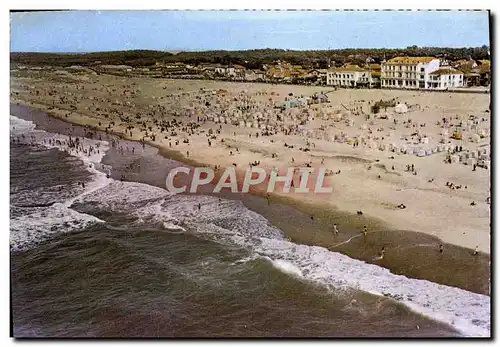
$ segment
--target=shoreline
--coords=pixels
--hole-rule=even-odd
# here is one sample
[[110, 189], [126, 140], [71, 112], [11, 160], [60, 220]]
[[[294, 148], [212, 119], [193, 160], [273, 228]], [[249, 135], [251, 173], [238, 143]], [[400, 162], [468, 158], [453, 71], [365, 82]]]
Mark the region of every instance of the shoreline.
[[[471, 258], [470, 249], [445, 243], [447, 252], [443, 254], [437, 253], [437, 248], [441, 241], [434, 236], [411, 231], [400, 231], [389, 228], [386, 222], [365, 215], [359, 216], [315, 203], [300, 201], [279, 195], [272, 198], [272, 204], [268, 207], [260, 191], [255, 191], [240, 197], [232, 197], [242, 201], [247, 208], [264, 216], [272, 224], [282, 230], [289, 239], [295, 243], [320, 246], [351, 257], [389, 269], [391, 272], [413, 278], [424, 279], [446, 285], [453, 286], [489, 296], [489, 278], [490, 274], [489, 255], [482, 253], [477, 257]], [[204, 164], [193, 159], [185, 157], [180, 151], [170, 150], [146, 140], [147, 145], [156, 148], [160, 156], [194, 167]], [[65, 119], [49, 111], [26, 105], [29, 110], [39, 111], [63, 122], [79, 126], [85, 125]], [[360, 235], [359, 230], [362, 225], [369, 225], [371, 230], [378, 230], [365, 240]], [[373, 261], [373, 257], [383, 245], [388, 249], [385, 259], [381, 262]], [[332, 238], [331, 227], [332, 223], [337, 223], [341, 232], [339, 236]], [[138, 141], [112, 131], [108, 133], [128, 141]], [[413, 245], [428, 245], [424, 247], [402, 247], [400, 246]], [[92, 129], [102, 132], [98, 127], [88, 125]], [[418, 264], [422, 259], [426, 259], [425, 264]], [[314, 213], [314, 221], [308, 217]], [[453, 275], [460, 272], [460, 276]]]
[[[334, 194], [303, 194], [291, 192], [281, 196], [318, 205], [328, 205], [331, 209], [353, 215], [359, 211], [391, 229], [411, 230], [436, 236], [444, 242], [489, 253], [491, 248], [490, 225], [491, 206], [487, 202], [490, 192], [490, 171], [483, 169], [472, 172], [470, 165], [443, 163], [445, 156], [443, 152], [425, 157], [395, 153], [373, 147], [380, 135], [387, 136], [385, 146], [409, 134], [408, 125], [391, 130], [392, 121], [376, 120], [377, 126], [389, 127], [387, 135], [374, 128], [365, 129], [369, 124], [357, 113], [348, 121], [357, 122], [355, 127], [335, 120], [339, 112], [361, 108], [361, 101], [366, 112], [373, 101], [394, 97], [419, 106], [411, 114], [412, 119], [433, 124], [430, 135], [435, 142], [439, 135], [435, 125], [436, 114], [455, 116], [457, 112], [463, 115], [485, 111], [488, 95], [471, 95], [462, 97], [443, 93], [431, 94], [415, 92], [380, 90], [341, 90], [331, 93], [332, 104], [316, 105], [299, 110], [290, 110], [291, 115], [305, 111], [318, 116], [307, 121], [307, 133], [284, 134], [283, 130], [258, 137], [254, 136], [260, 129], [239, 126], [210, 118], [219, 112], [234, 109], [234, 100], [250, 97], [259, 105], [267, 105], [270, 110], [261, 110], [271, 116], [280, 112], [270, 108], [268, 98], [278, 102], [286, 95], [321, 91], [316, 88], [277, 85], [273, 86], [257, 86], [250, 84], [208, 81], [193, 81], [122, 78], [109, 76], [66, 76], [61, 82], [61, 76], [50, 74], [32, 75], [11, 79], [11, 100], [24, 102], [71, 122], [109, 131], [129, 140], [142, 140], [183, 162], [206, 163], [210, 166], [246, 168], [250, 162], [257, 161], [268, 173], [272, 168], [285, 169], [290, 166], [303, 167], [309, 162], [313, 169], [325, 168], [342, 174], [325, 177], [325, 182], [334, 188]], [[355, 148], [333, 139], [333, 133], [339, 132], [373, 139]], [[320, 139], [315, 131], [326, 125], [330, 137]], [[488, 137], [476, 145], [469, 144], [471, 150], [489, 145]], [[466, 189], [452, 190], [444, 182], [451, 182]], [[418, 176], [403, 168], [415, 164]], [[274, 201], [281, 201], [280, 193], [275, 191]], [[207, 146], [207, 139], [211, 132], [212, 147]], [[397, 209], [400, 204], [406, 205], [407, 209]], [[202, 99], [210, 101], [208, 109]], [[460, 143], [451, 139], [452, 146]], [[295, 149], [285, 148], [291, 143]], [[216, 91], [226, 91], [220, 96]], [[255, 189], [263, 189], [264, 183]], [[416, 141], [406, 139], [408, 144]]]

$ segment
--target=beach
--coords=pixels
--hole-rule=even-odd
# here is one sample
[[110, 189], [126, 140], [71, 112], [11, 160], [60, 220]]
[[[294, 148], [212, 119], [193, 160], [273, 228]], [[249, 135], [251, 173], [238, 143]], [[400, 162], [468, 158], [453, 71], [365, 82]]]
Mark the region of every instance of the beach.
[[[313, 168], [323, 167], [334, 172], [341, 172], [327, 177], [328, 184], [333, 187], [333, 194], [274, 193], [272, 199], [291, 199], [300, 203], [310, 203], [351, 214], [354, 221], [357, 210], [372, 219], [371, 231], [387, 228], [414, 231], [438, 237], [442, 242], [490, 253], [490, 206], [487, 202], [490, 192], [490, 171], [455, 162], [447, 165], [444, 151], [421, 157], [387, 150], [402, 137], [411, 137], [410, 133], [425, 132], [426, 143], [438, 142], [444, 129], [434, 123], [443, 118], [466, 122], [471, 114], [480, 118], [484, 127], [489, 125], [489, 94], [442, 93], [384, 90], [334, 90], [330, 88], [204, 81], [164, 80], [87, 74], [81, 75], [39, 71], [31, 73], [14, 73], [11, 82], [11, 102], [24, 104], [48, 112], [52, 115], [76, 124], [87, 125], [133, 140], [140, 140], [167, 151], [176, 152], [187, 161], [224, 168], [234, 166], [242, 173], [250, 162], [259, 162], [259, 167], [285, 169], [291, 166], [301, 167], [308, 163]], [[281, 124], [285, 124], [295, 117], [308, 126], [306, 130], [285, 134], [280, 130], [286, 127], [268, 123], [265, 128], [273, 135], [264, 136], [260, 119], [257, 128], [230, 124], [233, 117], [228, 114], [224, 120], [214, 118], [214, 112], [225, 107], [238, 113], [245, 107], [255, 113], [278, 115], [267, 103], [276, 103], [291, 95], [310, 95], [320, 92], [328, 93], [330, 103], [310, 106], [304, 120], [299, 110], [290, 110]], [[414, 111], [401, 116], [396, 125], [390, 119], [366, 119], [371, 102], [396, 99], [413, 107]], [[448, 140], [448, 147], [462, 146], [471, 152], [489, 148], [489, 137], [481, 138], [479, 142], [468, 140], [465, 132], [463, 141]], [[345, 137], [357, 135], [364, 145], [355, 146], [331, 140], [339, 134]], [[331, 138], [318, 139], [318, 129], [328, 129], [319, 134], [324, 137], [330, 130]], [[265, 181], [255, 191], [262, 192], [267, 187]], [[408, 165], [414, 165], [414, 171], [407, 171]], [[400, 124], [411, 118], [414, 123]], [[398, 116], [386, 111], [393, 119]], [[380, 140], [387, 136], [391, 141]], [[446, 185], [453, 182], [453, 189]]]

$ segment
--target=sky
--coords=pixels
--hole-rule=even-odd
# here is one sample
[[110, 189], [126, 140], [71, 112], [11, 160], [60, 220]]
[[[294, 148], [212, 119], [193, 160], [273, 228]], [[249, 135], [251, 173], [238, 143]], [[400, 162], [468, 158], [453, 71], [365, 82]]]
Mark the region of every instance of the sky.
[[465, 47], [489, 45], [489, 20], [487, 12], [456, 11], [266, 11], [104, 11], [91, 11], [82, 10], [61, 12], [28, 12], [10, 14], [12, 52], [85, 52], [136, 49], [171, 50], [239, 50], [265, 48], [294, 49], [303, 50], [353, 48], [403, 48], [409, 46]]

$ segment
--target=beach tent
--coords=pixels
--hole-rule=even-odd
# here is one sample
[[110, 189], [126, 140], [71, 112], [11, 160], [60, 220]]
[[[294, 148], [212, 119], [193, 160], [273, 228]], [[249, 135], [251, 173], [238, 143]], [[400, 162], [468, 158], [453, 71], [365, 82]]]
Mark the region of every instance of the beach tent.
[[409, 112], [408, 111], [408, 107], [404, 104], [397, 104], [395, 108], [395, 112], [400, 114], [405, 113]]
[[419, 149], [417, 153], [417, 156], [421, 157], [426, 156], [426, 152], [425, 149]]
[[477, 143], [479, 142], [481, 137], [479, 136], [481, 135], [476, 134], [472, 134], [471, 139], [473, 142]]
[[477, 133], [482, 139], [482, 137], [486, 137], [488, 136], [488, 132], [484, 129], [481, 129], [477, 131]]

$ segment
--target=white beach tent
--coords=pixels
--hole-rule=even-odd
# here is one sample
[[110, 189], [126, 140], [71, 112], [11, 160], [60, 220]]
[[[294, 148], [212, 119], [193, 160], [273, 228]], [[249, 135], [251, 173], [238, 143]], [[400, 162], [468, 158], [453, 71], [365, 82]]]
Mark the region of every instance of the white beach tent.
[[408, 107], [404, 104], [399, 104], [395, 106], [395, 112], [400, 114], [407, 113], [408, 111]]
[[417, 153], [415, 154], [420, 157], [426, 156], [426, 150], [424, 149], [419, 149]]
[[476, 143], [480, 142], [480, 137], [481, 139], [480, 135], [476, 134], [472, 134], [471, 137], [472, 142]]

